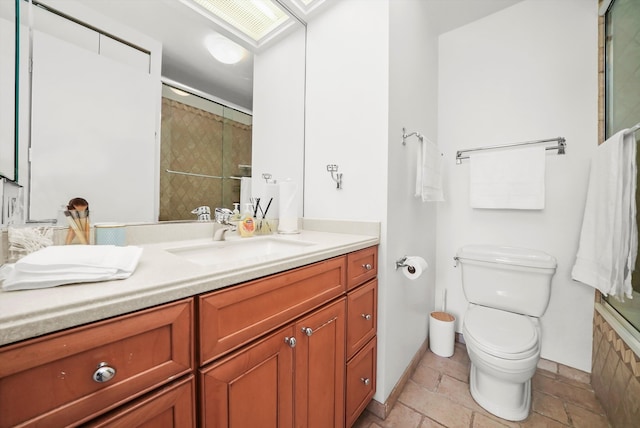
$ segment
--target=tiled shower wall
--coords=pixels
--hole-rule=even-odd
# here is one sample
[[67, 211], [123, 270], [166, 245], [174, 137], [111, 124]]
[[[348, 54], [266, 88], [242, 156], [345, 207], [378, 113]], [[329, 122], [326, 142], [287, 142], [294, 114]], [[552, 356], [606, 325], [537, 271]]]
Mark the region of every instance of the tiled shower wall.
[[636, 427], [640, 420], [640, 357], [634, 353], [600, 314], [596, 312], [594, 316], [593, 349], [593, 357], [591, 383], [596, 395], [605, 409], [609, 420], [614, 427]]
[[[233, 208], [233, 203], [239, 201], [240, 181], [228, 178], [245, 173], [237, 165], [251, 165], [251, 126], [240, 123], [229, 119], [164, 97], [162, 104], [160, 198], [159, 220], [195, 220], [196, 218], [191, 212], [194, 208], [204, 205], [210, 206], [212, 211], [216, 207]], [[213, 176], [226, 177], [225, 179], [198, 177], [168, 173], [167, 169], [176, 171]]]
[[[591, 380], [592, 386], [598, 398], [605, 409], [609, 420], [614, 427], [628, 427], [637, 426], [640, 416], [640, 356], [634, 353], [620, 337], [613, 328], [599, 313], [594, 311], [592, 367]], [[599, 108], [598, 121], [600, 142], [605, 141], [605, 65], [604, 57], [605, 49], [605, 38], [604, 17], [599, 17]], [[602, 298], [597, 292], [597, 301]]]

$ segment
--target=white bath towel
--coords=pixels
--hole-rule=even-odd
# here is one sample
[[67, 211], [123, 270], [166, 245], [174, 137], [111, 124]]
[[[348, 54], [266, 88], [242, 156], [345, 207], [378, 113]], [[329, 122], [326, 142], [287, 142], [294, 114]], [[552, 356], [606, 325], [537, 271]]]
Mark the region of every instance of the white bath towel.
[[421, 198], [422, 202], [433, 201], [444, 201], [442, 185], [442, 156], [436, 144], [423, 137], [419, 144], [417, 160], [417, 170], [416, 179], [415, 196]]
[[471, 154], [470, 158], [470, 206], [474, 208], [497, 209], [544, 209], [545, 203], [545, 147], [540, 146]]
[[573, 279], [596, 288], [606, 295], [614, 296], [619, 299], [632, 298], [631, 274], [636, 262], [638, 242], [636, 220], [636, 143], [633, 134], [620, 131], [599, 145], [591, 162], [591, 166], [588, 189], [578, 251], [572, 273]]
[[124, 247], [104, 245], [67, 245], [65, 246], [50, 246], [29, 254], [14, 264], [3, 266], [3, 276], [2, 289], [8, 291], [12, 290], [44, 288], [73, 283], [102, 281], [116, 279], [123, 279], [129, 277], [135, 270], [142, 253], [142, 248], [133, 246]]

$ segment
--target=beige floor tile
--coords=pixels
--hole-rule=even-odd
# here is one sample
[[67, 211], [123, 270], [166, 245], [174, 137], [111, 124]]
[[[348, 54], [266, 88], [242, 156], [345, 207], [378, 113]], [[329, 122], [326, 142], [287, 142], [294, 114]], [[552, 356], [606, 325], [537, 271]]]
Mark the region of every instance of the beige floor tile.
[[421, 365], [425, 365], [464, 382], [468, 383], [469, 373], [469, 365], [449, 358], [439, 357], [428, 350], [420, 362]]
[[422, 422], [420, 426], [420, 428], [441, 428], [444, 426], [430, 419], [431, 418], [424, 417]]
[[[454, 356], [448, 358], [440, 357], [427, 350], [411, 378], [405, 386], [396, 404], [385, 421], [366, 411], [356, 423], [353, 428], [502, 428], [543, 428], [569, 427], [578, 428], [608, 428], [612, 426], [604, 414], [603, 408], [590, 385], [582, 382], [582, 372], [571, 373], [571, 370], [563, 370], [563, 375], [538, 368], [534, 376], [533, 385], [532, 412], [526, 420], [518, 422], [507, 421], [487, 412], [474, 401], [469, 391], [468, 379], [470, 362], [464, 345], [456, 343]], [[627, 413], [637, 414], [640, 406], [635, 402]]]
[[[556, 428], [564, 427], [568, 426], [552, 419], [534, 412], [529, 415], [527, 419], [521, 422], [520, 426], [524, 428]], [[579, 427], [582, 428], [587, 428], [585, 427]]]
[[535, 373], [533, 378], [535, 382], [536, 377], [544, 377], [552, 379], [557, 379], [558, 375], [554, 372], [543, 369], [538, 368]]
[[564, 404], [562, 400], [556, 397], [537, 391], [533, 391], [532, 410], [533, 411], [562, 423], [569, 424], [569, 418], [564, 406]]
[[374, 419], [378, 420], [380, 420], [366, 410], [365, 410], [356, 421], [352, 427], [353, 428], [370, 428], [373, 423], [374, 423]]
[[413, 381], [409, 381], [405, 387], [399, 398], [400, 402], [441, 424], [449, 428], [462, 427], [466, 428], [470, 427], [472, 411], [456, 402], [450, 400], [444, 396], [430, 391], [418, 385]]
[[610, 426], [607, 418], [603, 415], [594, 413], [586, 409], [567, 403], [566, 407], [574, 427], [581, 428], [609, 428]]
[[596, 413], [600, 414], [604, 413], [602, 406], [596, 397], [594, 391], [574, 386], [558, 380], [554, 380], [541, 376], [533, 379], [534, 390], [541, 391], [545, 393], [556, 397], [566, 402], [575, 404], [588, 409]]
[[401, 403], [396, 403], [390, 413], [384, 421], [377, 421], [373, 422], [384, 428], [418, 428], [423, 418], [421, 414], [405, 406]]
[[421, 386], [431, 391], [435, 391], [437, 388], [440, 381], [441, 374], [439, 370], [433, 368], [426, 365], [427, 364], [420, 363], [416, 368], [411, 378], [415, 382]]
[[466, 346], [460, 343], [455, 343], [454, 350], [454, 354], [448, 358], [459, 363], [467, 367], [471, 366], [470, 365], [470, 360], [466, 348]]
[[478, 405], [472, 397], [469, 388], [469, 384], [458, 380], [444, 374], [438, 387], [437, 393], [446, 397], [450, 400], [458, 403], [474, 411], [487, 413], [483, 408]]
[[519, 424], [509, 425], [507, 421], [501, 420], [496, 420], [495, 418], [482, 414], [478, 413], [474, 413], [473, 417], [473, 421], [472, 428], [498, 428], [514, 426], [519, 426]]

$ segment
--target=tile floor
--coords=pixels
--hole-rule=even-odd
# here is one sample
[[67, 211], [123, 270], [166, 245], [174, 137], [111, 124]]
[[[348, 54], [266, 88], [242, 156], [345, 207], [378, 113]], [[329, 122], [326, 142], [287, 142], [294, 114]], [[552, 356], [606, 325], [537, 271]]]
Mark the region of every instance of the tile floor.
[[365, 410], [353, 428], [420, 428], [443, 427], [483, 428], [492, 427], [544, 427], [611, 428], [601, 405], [589, 384], [539, 368], [533, 378], [533, 389], [532, 412], [526, 420], [515, 423], [498, 418], [478, 406], [471, 396], [468, 387], [470, 362], [464, 345], [457, 342], [454, 354], [451, 358], [440, 357], [427, 350], [388, 416], [386, 420], [382, 420]]

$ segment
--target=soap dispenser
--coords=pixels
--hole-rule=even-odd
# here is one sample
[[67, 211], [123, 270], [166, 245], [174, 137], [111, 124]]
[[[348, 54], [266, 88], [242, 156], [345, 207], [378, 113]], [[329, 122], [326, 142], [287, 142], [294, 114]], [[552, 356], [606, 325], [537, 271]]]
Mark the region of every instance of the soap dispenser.
[[254, 235], [255, 229], [255, 223], [252, 212], [252, 203], [246, 203], [245, 210], [241, 218], [238, 229], [241, 237], [250, 237]]

